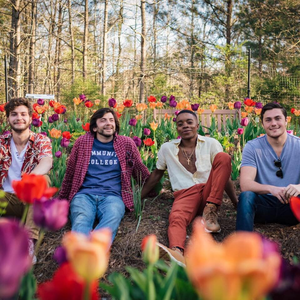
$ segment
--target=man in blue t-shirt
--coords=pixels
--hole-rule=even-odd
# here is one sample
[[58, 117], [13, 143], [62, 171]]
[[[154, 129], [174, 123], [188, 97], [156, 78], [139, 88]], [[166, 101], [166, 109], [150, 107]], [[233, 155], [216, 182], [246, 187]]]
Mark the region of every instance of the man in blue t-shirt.
[[298, 154], [300, 154], [300, 140], [298, 137], [288, 134], [286, 130], [287, 120], [287, 113], [285, 109], [277, 103], [269, 103], [262, 108], [261, 117], [262, 125], [266, 133], [264, 136], [255, 139], [248, 142], [244, 148], [240, 176], [240, 184], [242, 192], [239, 198], [236, 227], [237, 230], [252, 231], [254, 223], [277, 223], [289, 225], [296, 225], [298, 222], [290, 208], [289, 201], [292, 196], [298, 196], [300, 193], [300, 171]]

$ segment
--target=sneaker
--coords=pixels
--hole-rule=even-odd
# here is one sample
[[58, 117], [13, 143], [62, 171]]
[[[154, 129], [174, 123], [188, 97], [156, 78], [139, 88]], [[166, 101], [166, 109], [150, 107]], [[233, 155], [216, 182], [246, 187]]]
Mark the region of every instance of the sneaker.
[[159, 258], [165, 261], [166, 262], [175, 261], [178, 265], [182, 267], [186, 267], [186, 264], [185, 259], [182, 253], [179, 249], [175, 247], [171, 249], [159, 243], [157, 243], [157, 244], [159, 248]]
[[220, 226], [217, 219], [218, 219], [218, 217], [217, 212], [218, 208], [215, 204], [211, 203], [207, 203], [204, 209], [203, 213], [203, 217], [202, 222], [205, 226], [205, 231], [211, 233], [219, 233], [221, 230]]
[[35, 246], [33, 240], [31, 239], [29, 239], [29, 254], [31, 258], [32, 256], [32, 263], [33, 265], [36, 264], [37, 260], [35, 253], [34, 255], [35, 250]]

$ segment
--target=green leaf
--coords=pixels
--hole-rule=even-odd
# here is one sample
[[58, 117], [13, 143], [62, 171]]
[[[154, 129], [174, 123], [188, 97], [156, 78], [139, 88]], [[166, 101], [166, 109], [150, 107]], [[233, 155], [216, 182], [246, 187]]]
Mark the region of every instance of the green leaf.
[[19, 299], [22, 300], [30, 300], [34, 299], [34, 297], [36, 290], [37, 287], [36, 280], [33, 274], [33, 269], [31, 269], [22, 279], [21, 285], [19, 293]]

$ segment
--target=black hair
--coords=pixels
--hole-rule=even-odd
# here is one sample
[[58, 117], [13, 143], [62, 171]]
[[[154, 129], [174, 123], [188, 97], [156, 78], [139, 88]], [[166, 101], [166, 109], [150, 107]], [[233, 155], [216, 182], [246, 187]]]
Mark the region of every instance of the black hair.
[[120, 127], [118, 118], [114, 110], [110, 108], [102, 108], [98, 110], [92, 115], [92, 116], [90, 120], [90, 131], [93, 135], [97, 134], [94, 132], [94, 128], [98, 127], [96, 123], [97, 119], [102, 118], [105, 114], [110, 113], [112, 113], [113, 116], [115, 121], [116, 131], [118, 133], [119, 133]]
[[281, 109], [283, 116], [284, 114], [285, 120], [287, 117], [287, 112], [285, 108], [278, 103], [274, 102], [270, 102], [272, 103], [269, 103], [263, 106], [261, 113], [261, 120], [263, 123], [263, 117], [266, 111], [274, 109]]
[[180, 114], [185, 113], [189, 113], [193, 115], [196, 119], [197, 120], [198, 120], [197, 116], [194, 112], [190, 110], [184, 109], [185, 110], [181, 110], [177, 115], [177, 118]]
[[12, 112], [16, 107], [24, 105], [25, 106], [28, 108], [28, 112], [29, 116], [32, 116], [33, 110], [32, 106], [29, 100], [30, 99], [24, 98], [12, 98], [9, 102], [8, 101], [4, 107], [6, 113], [6, 117], [9, 117], [11, 111]]

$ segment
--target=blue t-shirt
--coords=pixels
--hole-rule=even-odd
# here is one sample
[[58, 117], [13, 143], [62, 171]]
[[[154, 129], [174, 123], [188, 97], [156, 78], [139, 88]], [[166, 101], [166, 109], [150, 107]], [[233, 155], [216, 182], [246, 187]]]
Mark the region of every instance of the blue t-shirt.
[[121, 196], [121, 169], [118, 157], [117, 156], [113, 147], [113, 141], [106, 143], [101, 143], [98, 139], [94, 139], [89, 165], [84, 181], [78, 193], [79, 194], [108, 195], [112, 195]]
[[[255, 167], [257, 170], [255, 181], [261, 184], [265, 184], [280, 187], [285, 187], [291, 184], [300, 184], [300, 165], [299, 161], [300, 151], [300, 139], [294, 135], [287, 134], [287, 138], [280, 157], [278, 157], [268, 141], [266, 135], [247, 142], [247, 143], [243, 150], [242, 162], [241, 167], [248, 166]], [[280, 158], [281, 162], [281, 166], [283, 174], [283, 178], [277, 177], [276, 172], [280, 169], [274, 165], [274, 161]]]

